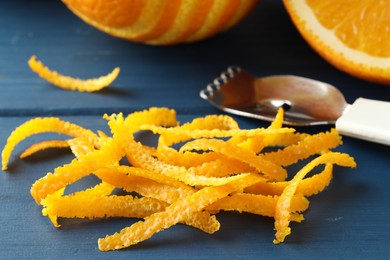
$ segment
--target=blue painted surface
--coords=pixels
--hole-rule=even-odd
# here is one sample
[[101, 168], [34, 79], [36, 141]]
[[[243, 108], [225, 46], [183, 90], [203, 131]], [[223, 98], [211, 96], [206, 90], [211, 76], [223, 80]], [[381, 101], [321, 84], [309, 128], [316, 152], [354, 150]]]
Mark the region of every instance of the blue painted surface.
[[[230, 64], [238, 65], [259, 76], [286, 73], [307, 76], [332, 83], [342, 90], [350, 103], [360, 96], [390, 101], [390, 87], [369, 83], [352, 77], [335, 69], [313, 52], [296, 31], [279, 1], [263, 0], [253, 13], [235, 28], [202, 42], [168, 47], [149, 46], [128, 42], [108, 36], [80, 21], [59, 1], [17, 1], [0, 1], [0, 147], [4, 146], [7, 137], [14, 128], [31, 117], [53, 115], [95, 129], [106, 129], [105, 121], [101, 117], [104, 113], [121, 112], [127, 113], [152, 106], [164, 106], [176, 108], [182, 123], [195, 117], [220, 112], [198, 97], [199, 91]], [[0, 174], [0, 258], [112, 258], [153, 259], [158, 258], [181, 259], [280, 258], [384, 258], [389, 256], [390, 222], [390, 173], [390, 147], [344, 137], [344, 144], [339, 150], [348, 152], [356, 158], [359, 167], [354, 170], [337, 168], [331, 185], [327, 190], [311, 199], [311, 206], [302, 224], [292, 224], [292, 233], [283, 245], [272, 245], [274, 233], [272, 219], [245, 214], [225, 213], [219, 215], [221, 230], [212, 236], [188, 227], [178, 225], [157, 235], [135, 247], [117, 252], [101, 253], [97, 248], [97, 239], [117, 231], [135, 221], [123, 219], [90, 221], [62, 220], [63, 227], [58, 231], [40, 212], [41, 208], [36, 205], [29, 194], [30, 185], [38, 178], [72, 158], [67, 152], [45, 152], [26, 160], [18, 160], [17, 155], [26, 147], [41, 137], [32, 137], [18, 146], [11, 160], [10, 171]], [[52, 68], [66, 74], [84, 78], [93, 77], [107, 73], [117, 66], [121, 66], [121, 73], [111, 87], [99, 93], [77, 93], [55, 88], [32, 73], [27, 65], [28, 58], [34, 54]], [[243, 128], [268, 125], [265, 123], [236, 117]], [[329, 128], [300, 128], [299, 130], [313, 132]], [[93, 180], [85, 179], [86, 184]]]

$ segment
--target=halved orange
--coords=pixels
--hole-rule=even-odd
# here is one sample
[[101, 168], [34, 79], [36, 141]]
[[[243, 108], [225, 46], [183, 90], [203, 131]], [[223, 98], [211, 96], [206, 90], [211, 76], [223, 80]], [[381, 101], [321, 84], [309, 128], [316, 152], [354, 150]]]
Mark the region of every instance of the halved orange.
[[370, 0], [283, 0], [284, 4], [292, 20], [297, 28], [304, 38], [313, 49], [326, 60], [335, 67], [356, 77], [377, 83], [390, 84], [390, 1]]
[[211, 36], [219, 32], [227, 29], [236, 24], [252, 10], [258, 0], [118, 0], [114, 1], [98, 0], [61, 0], [67, 5], [70, 10], [87, 23], [111, 35], [133, 41], [157, 45], [172, 44], [197, 41]]

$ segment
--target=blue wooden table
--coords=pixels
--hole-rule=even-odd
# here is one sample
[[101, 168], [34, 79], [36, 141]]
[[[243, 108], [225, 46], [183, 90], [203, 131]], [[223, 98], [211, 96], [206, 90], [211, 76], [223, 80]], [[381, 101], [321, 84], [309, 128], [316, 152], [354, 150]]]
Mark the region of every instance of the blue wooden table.
[[[129, 42], [111, 37], [85, 24], [75, 16], [59, 1], [35, 0], [0, 1], [0, 147], [4, 146], [7, 137], [16, 126], [35, 116], [57, 116], [95, 130], [108, 128], [101, 116], [105, 113], [122, 112], [127, 113], [154, 106], [164, 106], [176, 109], [181, 123], [206, 114], [222, 113], [199, 97], [199, 91], [230, 65], [237, 65], [259, 76], [274, 74], [294, 74], [322, 80], [335, 85], [344, 93], [348, 102], [363, 97], [390, 101], [390, 87], [374, 84], [357, 79], [335, 69], [312, 51], [293, 26], [280, 1], [262, 0], [252, 14], [235, 28], [202, 42], [166, 47], [148, 46]], [[380, 260], [390, 255], [390, 172], [390, 147], [345, 137], [344, 144], [339, 150], [350, 153], [357, 160], [358, 168], [353, 170], [336, 168], [335, 176], [329, 188], [311, 199], [311, 206], [302, 224], [292, 224], [292, 233], [283, 245], [272, 244], [274, 233], [272, 219], [247, 214], [231, 213], [220, 213], [221, 230], [212, 236], [180, 224], [159, 233], [149, 240], [127, 250], [103, 253], [97, 249], [97, 239], [131, 224], [134, 220], [122, 219], [91, 221], [77, 220], [63, 220], [61, 229], [55, 229], [47, 218], [41, 216], [41, 208], [35, 204], [28, 191], [33, 182], [58, 166], [69, 161], [71, 156], [64, 151], [44, 152], [25, 160], [20, 160], [16, 157], [27, 145], [39, 140], [39, 136], [30, 138], [17, 147], [11, 159], [10, 171], [0, 173], [0, 259], [19, 258], [57, 259], [62, 258], [111, 258], [154, 259], [158, 258], [179, 259], [282, 258], [330, 258], [353, 259], [374, 257]], [[50, 67], [65, 74], [85, 78], [106, 74], [118, 65], [122, 72], [112, 86], [98, 93], [84, 93], [61, 90], [40, 79], [28, 68], [27, 61], [31, 55], [35, 55]], [[242, 128], [266, 126], [264, 122], [235, 117]], [[301, 128], [298, 130], [313, 132], [331, 127]]]

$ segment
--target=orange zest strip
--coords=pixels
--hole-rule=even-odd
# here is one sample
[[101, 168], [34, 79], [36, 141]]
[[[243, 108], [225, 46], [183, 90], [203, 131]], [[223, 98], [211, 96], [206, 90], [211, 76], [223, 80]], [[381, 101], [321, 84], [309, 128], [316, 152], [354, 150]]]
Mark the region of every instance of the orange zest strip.
[[[330, 184], [333, 174], [333, 164], [327, 164], [322, 172], [301, 180], [297, 188], [296, 192], [301, 194], [305, 196], [311, 196], [316, 194], [320, 192], [326, 188]], [[290, 181], [286, 181], [282, 182], [260, 182], [248, 188], [244, 191], [253, 194], [276, 195], [281, 195], [284, 189], [289, 185]]]
[[[259, 215], [270, 217], [275, 217], [275, 208], [279, 197], [277, 196], [258, 195], [245, 193], [237, 193], [230, 196], [221, 199], [215, 202], [206, 208], [208, 211], [213, 212], [222, 210], [227, 211], [231, 211], [246, 212]], [[307, 210], [309, 206], [309, 201], [303, 196], [299, 194], [293, 196], [291, 204], [291, 212], [301, 212]]]
[[[44, 198], [41, 203], [45, 203], [46, 208], [47, 206], [50, 207], [50, 203], [58, 198], [59, 198], [64, 195], [65, 189], [65, 187], [64, 187], [55, 192], [52, 193], [47, 196], [48, 200], [46, 202]], [[45, 207], [42, 211], [42, 215], [48, 217], [52, 223], [54, 227], [58, 228], [61, 226], [58, 222], [58, 218], [57, 214], [53, 213], [50, 209], [45, 209]]]
[[[53, 193], [48, 195], [45, 199], [43, 199], [41, 204], [44, 206], [42, 213], [43, 215], [48, 217], [51, 221], [55, 227], [60, 227], [57, 221], [57, 217], [67, 217], [58, 212], [62, 210], [63, 211], [68, 209], [62, 207], [64, 207], [63, 203], [58, 203], [61, 199], [64, 194], [65, 187]], [[107, 183], [103, 182], [93, 187], [82, 191], [76, 192], [77, 196], [83, 197], [98, 196], [102, 197], [111, 194], [115, 187]]]
[[[169, 127], [179, 125], [176, 116], [176, 111], [172, 109], [165, 108], [151, 107], [149, 109], [132, 113], [126, 116], [124, 123], [122, 118], [120, 124], [124, 124], [129, 132], [128, 134], [130, 135], [140, 130], [142, 125], [147, 124], [151, 124], [159, 126]], [[123, 117], [122, 113], [117, 115], [111, 115], [114, 117], [116, 116], [118, 118], [115, 120], [119, 120], [119, 117]], [[110, 116], [106, 115], [104, 116], [108, 121], [110, 118]]]
[[257, 154], [261, 152], [266, 146], [265, 142], [264, 141], [264, 137], [260, 136], [261, 137], [253, 137], [245, 138], [242, 140], [238, 140], [242, 138], [235, 138], [233, 137], [229, 140], [227, 141], [235, 144], [243, 149], [250, 151]]
[[67, 140], [46, 140], [48, 141], [43, 141], [32, 145], [26, 149], [25, 148], [24, 152], [20, 154], [20, 158], [22, 159], [32, 155], [37, 152], [47, 149], [52, 148], [69, 148], [70, 145], [69, 144]]
[[231, 117], [226, 115], [206, 115], [208, 116], [193, 119], [190, 123], [186, 123], [180, 126], [181, 129], [193, 130], [200, 129], [206, 129], [213, 130], [211, 129], [229, 130], [240, 129], [237, 122]]
[[178, 166], [182, 166], [186, 168], [201, 166], [202, 164], [217, 160], [221, 158], [220, 153], [219, 155], [215, 153], [210, 152], [206, 153], [198, 153], [189, 151], [181, 152], [171, 147], [165, 145], [161, 140], [164, 136], [160, 136], [159, 140], [159, 144], [156, 151], [156, 156], [159, 161], [169, 164]]
[[279, 108], [274, 120], [268, 128], [271, 129], [277, 129], [282, 128], [284, 117], [284, 110], [283, 108]]
[[336, 147], [342, 143], [341, 137], [336, 129], [333, 129], [329, 132], [321, 133], [314, 135], [308, 136], [301, 141], [294, 145], [291, 145], [281, 150], [274, 152], [272, 152], [262, 155], [263, 159], [271, 161], [279, 164], [283, 166], [287, 166], [297, 162], [298, 160], [307, 158], [312, 155], [319, 154], [328, 150]]
[[282, 194], [279, 199], [276, 206], [275, 221], [275, 228], [276, 232], [274, 241], [275, 245], [284, 241], [285, 237], [291, 233], [291, 228], [289, 227], [290, 217], [290, 212], [291, 200], [296, 191], [297, 187], [306, 174], [310, 172], [314, 167], [320, 164], [335, 164], [346, 167], [356, 167], [356, 164], [353, 158], [346, 154], [335, 152], [328, 152], [314, 159], [300, 170], [293, 178], [288, 186], [284, 189]]
[[56, 86], [63, 89], [75, 91], [88, 92], [93, 92], [98, 91], [110, 85], [117, 77], [120, 71], [119, 67], [115, 68], [112, 72], [104, 76], [98, 78], [82, 80], [83, 79], [74, 78], [69, 76], [65, 76], [55, 71], [52, 71], [41, 62], [37, 60], [35, 56], [33, 56], [29, 59], [28, 63], [32, 71], [36, 73], [42, 78], [46, 80]]
[[76, 192], [75, 194], [81, 194], [84, 196], [107, 196], [111, 194], [114, 190], [116, 187], [106, 182], [101, 182], [93, 187], [88, 189]]
[[38, 118], [32, 119], [24, 123], [16, 128], [7, 139], [7, 142], [2, 152], [2, 170], [7, 170], [8, 162], [10, 156], [15, 146], [20, 142], [30, 136], [37, 134], [48, 132], [55, 132], [75, 137], [80, 136], [84, 136], [88, 138], [95, 146], [99, 146], [99, 140], [96, 134], [89, 130], [75, 124], [69, 122], [63, 121], [58, 118], [54, 117], [48, 117], [44, 118]]
[[185, 224], [189, 226], [191, 226], [203, 231], [209, 234], [212, 234], [216, 232], [220, 229], [220, 223], [217, 219], [215, 215], [211, 215], [208, 211], [197, 211], [191, 215], [186, 218], [183, 222]]
[[90, 219], [99, 218], [122, 217], [133, 218], [143, 218], [155, 213], [163, 210], [168, 204], [151, 198], [141, 197], [143, 198], [135, 198], [131, 195], [121, 196], [114, 195], [108, 196], [93, 196], [81, 194], [75, 194], [64, 196], [58, 196], [54, 193], [47, 196], [42, 202], [44, 209], [42, 210], [42, 214], [49, 217], [53, 222], [54, 226], [59, 227], [59, 224], [52, 220], [59, 217], [64, 218], [86, 218]]
[[289, 132], [291, 133], [283, 133], [270, 136], [264, 136], [263, 139], [264, 145], [267, 146], [275, 147], [277, 146], [281, 147], [285, 147], [293, 145], [304, 139], [306, 137], [310, 135], [303, 133]]
[[244, 162], [234, 159], [226, 158], [221, 158], [210, 162], [205, 162], [198, 166], [192, 168], [195, 174], [208, 177], [225, 177], [245, 172], [255, 172], [255, 169]]
[[269, 129], [262, 128], [252, 129], [227, 130], [211, 129], [212, 130], [203, 129], [189, 130], [178, 127], [167, 128], [144, 124], [140, 129], [143, 130], [149, 130], [156, 134], [183, 135], [189, 138], [212, 138], [216, 137], [223, 138], [221, 137], [242, 136], [250, 137], [255, 136], [268, 135], [294, 132], [295, 130], [291, 128]]

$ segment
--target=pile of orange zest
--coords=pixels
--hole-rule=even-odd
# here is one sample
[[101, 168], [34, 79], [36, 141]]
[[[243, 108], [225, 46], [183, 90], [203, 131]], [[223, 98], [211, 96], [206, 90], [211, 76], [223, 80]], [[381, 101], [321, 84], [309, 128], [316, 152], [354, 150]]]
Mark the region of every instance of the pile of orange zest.
[[49, 68], [44, 65], [41, 61], [37, 60], [35, 56], [33, 56], [29, 59], [28, 63], [32, 71], [36, 73], [42, 78], [46, 80], [52, 84], [60, 88], [68, 90], [84, 92], [95, 92], [100, 90], [110, 85], [117, 77], [120, 71], [120, 67], [116, 67], [113, 71], [106, 75], [98, 78], [88, 79], [81, 79], [63, 75], [55, 71], [50, 70]]
[[[180, 223], [213, 234], [221, 227], [216, 215], [223, 211], [244, 212], [274, 218], [276, 231], [274, 243], [281, 243], [291, 232], [289, 225], [290, 221], [300, 222], [304, 220], [303, 214], [309, 207], [309, 197], [322, 191], [331, 183], [334, 166], [355, 167], [354, 159], [345, 153], [331, 152], [334, 148], [342, 144], [341, 138], [336, 130], [315, 134], [297, 133], [293, 128], [283, 128], [283, 109], [279, 110], [275, 120], [268, 128], [241, 129], [236, 121], [228, 116], [208, 115], [180, 125], [174, 109], [152, 107], [146, 110], [134, 112], [124, 117], [122, 113], [104, 116], [112, 134], [106, 134], [98, 130], [96, 135], [92, 130], [53, 117], [32, 119], [17, 127], [11, 134], [3, 150], [2, 157], [3, 169], [7, 169], [7, 163], [15, 146], [29, 136], [40, 133], [53, 132], [67, 135], [69, 139], [41, 141], [26, 150], [31, 154], [46, 148], [69, 147], [75, 158], [37, 180], [31, 187], [31, 194], [37, 204], [43, 207], [42, 214], [48, 217], [55, 227], [59, 227], [61, 218], [77, 218], [94, 219], [120, 217], [144, 219], [114, 234], [98, 239], [99, 249], [103, 251], [115, 250], [131, 246], [150, 238], [156, 233]], [[93, 175], [102, 182], [73, 193], [66, 192], [67, 187], [89, 175]], [[158, 139], [156, 147], [147, 145], [138, 140], [137, 133], [145, 134], [145, 129], [155, 133]], [[290, 165], [303, 162], [311, 160], [297, 172], [291, 172]], [[322, 163], [325, 167], [317, 173], [312, 172], [313, 168]], [[125, 193], [119, 196], [118, 189]]]

